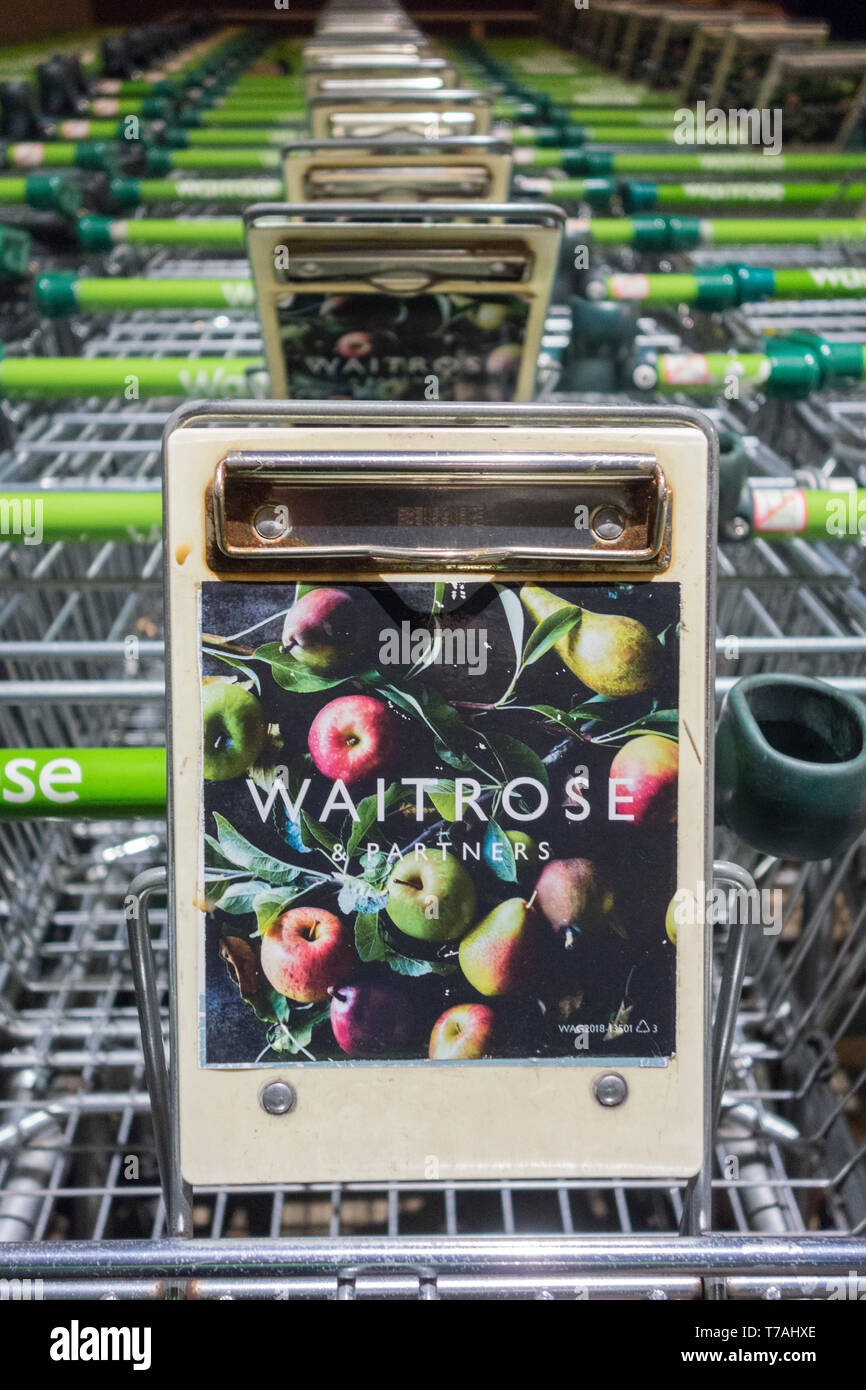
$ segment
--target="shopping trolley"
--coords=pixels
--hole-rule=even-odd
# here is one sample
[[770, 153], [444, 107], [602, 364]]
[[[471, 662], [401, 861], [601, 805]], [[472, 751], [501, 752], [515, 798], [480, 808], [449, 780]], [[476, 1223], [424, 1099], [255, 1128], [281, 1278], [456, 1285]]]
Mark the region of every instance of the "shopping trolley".
[[[722, 828], [717, 843], [717, 885], [782, 895], [767, 931], [721, 920], [717, 927], [715, 1059], [720, 1113], [712, 1131], [711, 1166], [700, 1183], [598, 1181], [326, 1184], [182, 1191], [168, 1173], [160, 1039], [168, 973], [164, 887], [165, 825], [160, 814], [122, 819], [110, 805], [87, 819], [0, 822], [4, 915], [0, 930], [0, 1168], [0, 1265], [2, 1275], [42, 1279], [46, 1296], [90, 1298], [414, 1297], [817, 1298], [835, 1296], [840, 1281], [865, 1268], [864, 1059], [844, 1049], [866, 1011], [866, 952], [862, 945], [862, 844], [832, 862], [779, 859], [751, 850]], [[4, 542], [1, 554], [14, 579], [0, 603], [0, 655], [8, 678], [0, 695], [0, 739], [8, 747], [137, 749], [163, 744], [163, 645], [159, 542], [56, 542], [46, 549]], [[741, 676], [778, 671], [816, 675], [852, 693], [866, 693], [866, 624], [860, 544], [749, 538], [720, 546], [716, 692], [722, 697]], [[83, 402], [48, 413], [37, 402], [12, 407], [8, 445], [0, 455], [0, 487], [153, 489], [167, 405], [114, 399]], [[77, 326], [86, 356], [258, 352], [258, 329], [248, 312], [159, 315], [141, 311]], [[714, 412], [717, 425], [739, 436], [756, 480], [790, 473], [794, 446], [777, 453], [751, 416], [725, 405]], [[221, 275], [236, 264], [158, 252], [135, 262], [148, 273]], [[142, 1046], [137, 999], [147, 1024]]]

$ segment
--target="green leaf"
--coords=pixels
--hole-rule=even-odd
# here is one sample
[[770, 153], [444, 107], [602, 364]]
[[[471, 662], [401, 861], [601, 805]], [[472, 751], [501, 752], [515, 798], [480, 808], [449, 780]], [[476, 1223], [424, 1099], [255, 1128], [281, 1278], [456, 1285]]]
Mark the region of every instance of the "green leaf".
[[437, 757], [449, 766], [461, 771], [468, 771], [473, 769], [476, 765], [468, 755], [457, 752], [438, 739], [436, 739], [434, 746]]
[[457, 819], [456, 808], [456, 782], [449, 779], [438, 779], [436, 791], [427, 790], [427, 795], [443, 819], [454, 823]]
[[613, 697], [597, 695], [579, 703], [570, 710], [571, 718], [577, 720], [590, 719], [600, 722], [609, 722], [599, 706], [607, 705], [615, 703]]
[[309, 837], [316, 841], [331, 854], [340, 843], [339, 839], [331, 832], [327, 828], [323, 823], [306, 811], [300, 810], [300, 818], [303, 829], [307, 831]]
[[386, 960], [386, 948], [379, 933], [379, 911], [375, 912], [359, 912], [355, 919], [355, 944], [357, 952], [362, 962], [366, 963]]
[[282, 1054], [295, 1055], [304, 1048], [309, 1046], [314, 1028], [330, 1014], [330, 1002], [302, 1006], [278, 996], [282, 1002], [277, 1005], [277, 1021], [268, 1031], [268, 1041], [272, 1050]]
[[288, 894], [275, 888], [269, 887], [263, 889], [261, 883], [253, 886], [258, 890], [253, 897], [251, 909], [256, 914], [258, 934], [263, 936], [287, 907], [296, 894]]
[[276, 683], [286, 690], [297, 693], [309, 693], [331, 688], [345, 682], [348, 676], [329, 679], [317, 676], [295, 661], [287, 654], [282, 652], [278, 642], [268, 643], [257, 649], [254, 655], [257, 660], [262, 660], [270, 665], [272, 675]]
[[491, 819], [485, 836], [482, 852], [485, 861], [496, 876], [504, 881], [513, 882], [517, 881], [516, 863], [513, 848], [504, 831], [495, 821]]
[[558, 611], [550, 615], [535, 627], [527, 641], [523, 654], [523, 665], [528, 665], [535, 662], [582, 620], [582, 609], [575, 607], [570, 608]]
[[[346, 846], [348, 856], [354, 854], [370, 827], [376, 820], [378, 812], [378, 799], [374, 794], [360, 801], [356, 807], [359, 819], [354, 824]], [[393, 783], [385, 790], [383, 802], [386, 811], [401, 793], [401, 789], [398, 784]]]
[[524, 743], [509, 736], [497, 733], [485, 735], [486, 741], [496, 754], [505, 772], [506, 780], [512, 780], [518, 777], [532, 777], [547, 789], [549, 784], [547, 770], [544, 764], [537, 754]]
[[657, 710], [650, 713], [646, 719], [646, 723], [679, 723], [679, 709], [669, 709], [667, 710]]
[[[244, 882], [235, 882], [228, 884], [225, 890], [220, 896], [216, 904], [222, 911], [232, 914], [248, 914], [255, 910], [255, 900], [261, 889], [261, 883], [256, 880], [248, 880]], [[208, 894], [209, 900], [212, 894]]]
[[388, 856], [383, 850], [370, 854], [366, 851], [359, 857], [359, 864], [362, 870], [362, 877], [367, 881], [378, 885], [389, 875], [391, 866]]
[[515, 650], [515, 660], [520, 664], [523, 647], [523, 637], [525, 622], [525, 618], [523, 606], [517, 594], [512, 588], [496, 585], [497, 591], [505, 613]]
[[261, 696], [261, 688], [259, 676], [251, 667], [239, 659], [224, 652], [217, 646], [203, 645], [202, 649], [203, 653], [218, 659], [224, 663], [241, 672], [253, 685], [257, 694]]
[[354, 911], [363, 913], [378, 912], [388, 901], [388, 893], [378, 889], [363, 879], [350, 876], [346, 876], [342, 881], [338, 899], [339, 910], [346, 915]]
[[388, 966], [398, 974], [409, 977], [418, 977], [432, 973], [442, 973], [441, 968], [435, 962], [419, 960], [405, 956], [389, 949], [386, 956]]
[[533, 705], [531, 708], [552, 722], [566, 727], [570, 727], [570, 715], [566, 712], [558, 708], [547, 705]]
[[214, 818], [218, 833], [218, 844], [210, 836], [206, 838], [212, 849], [216, 848], [228, 862], [274, 884], [287, 884], [292, 882], [299, 871], [298, 866], [289, 865], [262, 852], [235, 829], [225, 817], [215, 811]]

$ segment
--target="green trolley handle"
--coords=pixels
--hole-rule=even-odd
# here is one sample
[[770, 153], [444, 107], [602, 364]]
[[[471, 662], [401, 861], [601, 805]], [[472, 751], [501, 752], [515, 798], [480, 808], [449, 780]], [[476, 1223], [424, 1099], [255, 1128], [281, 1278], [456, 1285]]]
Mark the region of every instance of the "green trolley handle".
[[160, 279], [113, 277], [78, 277], [72, 272], [50, 272], [37, 277], [33, 289], [34, 303], [41, 313], [53, 318], [82, 313], [143, 309], [235, 309], [255, 306], [257, 302], [252, 278], [200, 279]]
[[51, 358], [3, 357], [0, 361], [0, 397], [50, 399], [77, 397], [119, 397], [130, 400], [154, 397], [212, 398], [237, 398], [251, 395], [248, 373], [265, 369], [262, 358], [101, 358], [55, 357]]
[[0, 490], [0, 541], [28, 545], [47, 544], [60, 541], [78, 541], [98, 543], [109, 541], [155, 542], [162, 538], [162, 501], [160, 492], [123, 490], [73, 491], [44, 489], [35, 491]]
[[166, 802], [166, 756], [163, 748], [5, 748], [0, 751], [0, 819], [80, 817], [117, 819], [164, 815]]
[[591, 300], [612, 300], [654, 305], [685, 304], [709, 311], [719, 311], [749, 303], [777, 299], [866, 298], [866, 268], [849, 266], [782, 269], [740, 264], [694, 270], [690, 273], [612, 274], [589, 281], [583, 293]]
[[866, 345], [859, 341], [831, 341], [814, 334], [802, 333], [768, 341], [764, 353], [683, 352], [658, 354], [637, 363], [632, 370], [632, 384], [639, 389], [652, 390], [663, 393], [714, 394], [729, 390], [744, 394], [759, 392], [776, 398], [804, 399], [834, 381], [863, 380], [866, 375]]

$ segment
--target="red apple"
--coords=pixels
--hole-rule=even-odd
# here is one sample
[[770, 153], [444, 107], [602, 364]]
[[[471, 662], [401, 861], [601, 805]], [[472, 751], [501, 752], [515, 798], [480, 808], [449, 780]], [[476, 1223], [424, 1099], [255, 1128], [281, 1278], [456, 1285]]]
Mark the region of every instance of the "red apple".
[[413, 1034], [414, 1016], [411, 1002], [404, 988], [388, 981], [361, 981], [352, 985], [343, 985], [333, 992], [330, 1012], [331, 1026], [337, 1043], [349, 1057], [393, 1056], [406, 1050]]
[[660, 735], [649, 733], [629, 740], [616, 754], [610, 768], [610, 779], [618, 781], [616, 807], [617, 813], [622, 817], [631, 816], [631, 823], [646, 826], [659, 826], [676, 822], [677, 812], [678, 743]]
[[429, 1044], [429, 1058], [435, 1060], [459, 1060], [476, 1059], [488, 1055], [495, 1027], [495, 1014], [488, 1005], [467, 1003], [450, 1008], [440, 1016], [433, 1028]]
[[391, 709], [381, 701], [371, 696], [341, 696], [319, 710], [309, 731], [308, 746], [315, 765], [322, 774], [332, 780], [342, 780], [346, 786], [359, 782], [380, 772], [390, 763], [396, 750], [398, 735], [397, 721]]
[[[350, 592], [341, 588], [324, 587], [311, 590], [293, 604], [285, 618], [280, 649], [315, 674], [324, 677], [339, 675], [362, 668], [364, 645], [369, 647], [367, 613], [362, 591]], [[373, 660], [371, 651], [366, 664]]]
[[358, 964], [348, 930], [336, 915], [317, 907], [304, 906], [286, 911], [276, 920], [262, 937], [261, 950], [261, 969], [272, 987], [280, 994], [297, 1002], [310, 1003], [326, 1000], [329, 990], [343, 983]]
[[336, 351], [346, 359], [359, 359], [370, 355], [373, 349], [373, 337], [369, 332], [361, 330], [347, 332], [340, 337], [335, 342]]

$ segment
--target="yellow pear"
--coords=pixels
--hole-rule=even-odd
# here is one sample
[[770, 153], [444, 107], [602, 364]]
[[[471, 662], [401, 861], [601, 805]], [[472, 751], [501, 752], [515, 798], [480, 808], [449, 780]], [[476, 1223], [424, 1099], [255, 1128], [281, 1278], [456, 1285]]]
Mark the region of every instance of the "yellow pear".
[[459, 947], [459, 962], [465, 978], [476, 990], [488, 997], [502, 995], [525, 986], [535, 973], [537, 950], [540, 943], [540, 917], [536, 909], [521, 898], [512, 898], [494, 907], [462, 940]]
[[541, 586], [523, 585], [519, 595], [530, 616], [538, 623], [555, 614], [569, 610], [581, 612], [580, 621], [555, 643], [555, 649], [569, 669], [590, 689], [599, 694], [614, 697], [637, 695], [651, 688], [657, 676], [661, 657], [661, 648], [657, 640], [641, 622], [623, 615], [595, 613], [561, 599]]

